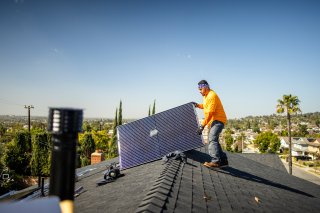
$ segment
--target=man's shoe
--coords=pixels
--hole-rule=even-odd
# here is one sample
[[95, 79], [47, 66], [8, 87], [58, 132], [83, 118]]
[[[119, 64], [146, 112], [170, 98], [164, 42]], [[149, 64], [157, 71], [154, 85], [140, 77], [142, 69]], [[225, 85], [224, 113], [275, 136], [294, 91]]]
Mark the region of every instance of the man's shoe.
[[220, 163], [220, 167], [224, 167], [228, 166], [228, 161], [226, 158], [224, 161], [223, 159]]
[[220, 166], [218, 162], [205, 162], [204, 165], [205, 166], [209, 168], [219, 168]]

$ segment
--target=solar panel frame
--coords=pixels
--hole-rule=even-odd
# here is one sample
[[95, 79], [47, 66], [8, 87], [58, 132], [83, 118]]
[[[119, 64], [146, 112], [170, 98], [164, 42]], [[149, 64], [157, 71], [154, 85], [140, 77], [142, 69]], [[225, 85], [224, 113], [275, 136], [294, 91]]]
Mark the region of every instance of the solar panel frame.
[[164, 111], [148, 117], [143, 118], [127, 124], [122, 125], [117, 127], [118, 141], [119, 161], [121, 170], [126, 169], [150, 162], [160, 159], [165, 155], [176, 150], [186, 151], [203, 146], [203, 137], [198, 135], [196, 131], [199, 125], [196, 111], [192, 103], [188, 103], [183, 105]]

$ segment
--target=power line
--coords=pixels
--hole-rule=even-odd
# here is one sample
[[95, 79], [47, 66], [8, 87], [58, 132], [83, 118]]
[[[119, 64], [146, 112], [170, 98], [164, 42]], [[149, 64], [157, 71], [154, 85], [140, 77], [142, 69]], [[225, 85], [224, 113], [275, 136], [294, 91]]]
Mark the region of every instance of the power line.
[[5, 99], [1, 98], [0, 99], [0, 103], [3, 104], [12, 105], [19, 106], [23, 106], [25, 105], [21, 104], [9, 101]]

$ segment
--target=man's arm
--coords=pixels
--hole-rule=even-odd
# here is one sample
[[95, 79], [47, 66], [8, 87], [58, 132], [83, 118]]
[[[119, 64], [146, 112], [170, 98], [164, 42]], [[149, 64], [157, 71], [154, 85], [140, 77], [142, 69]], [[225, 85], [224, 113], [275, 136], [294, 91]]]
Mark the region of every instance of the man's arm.
[[203, 109], [203, 104], [199, 104], [195, 102], [191, 102], [194, 106], [198, 108]]

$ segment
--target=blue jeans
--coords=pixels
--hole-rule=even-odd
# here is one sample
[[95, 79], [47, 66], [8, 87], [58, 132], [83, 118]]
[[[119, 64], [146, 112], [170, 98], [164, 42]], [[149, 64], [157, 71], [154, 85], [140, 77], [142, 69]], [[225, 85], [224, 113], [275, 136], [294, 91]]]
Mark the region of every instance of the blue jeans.
[[215, 162], [220, 162], [224, 160], [227, 160], [227, 156], [226, 155], [222, 150], [221, 146], [219, 142], [219, 136], [222, 131], [224, 127], [224, 125], [222, 122], [218, 121], [213, 121], [212, 125], [211, 123], [211, 128], [210, 128], [208, 137], [209, 141], [208, 150], [209, 154], [212, 158], [212, 160], [210, 161], [217, 163]]

